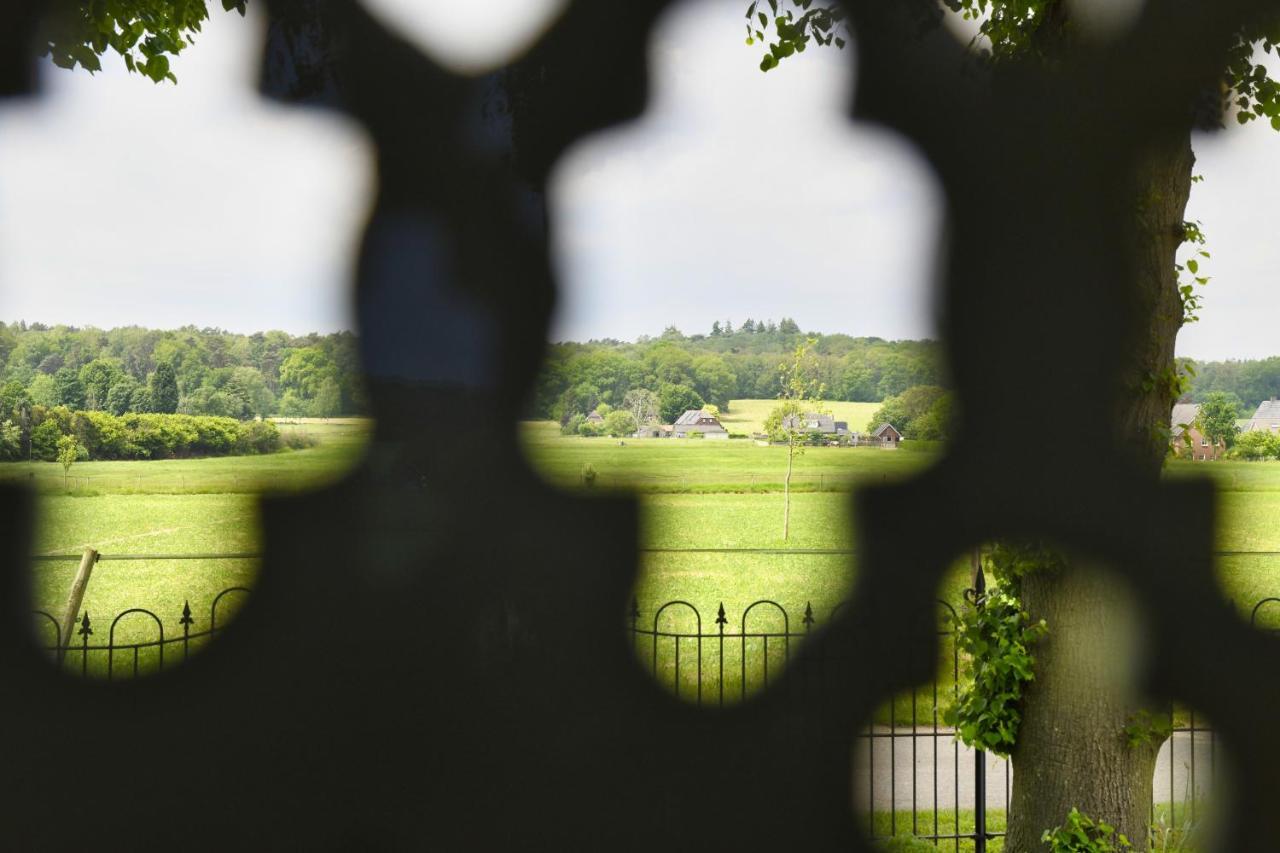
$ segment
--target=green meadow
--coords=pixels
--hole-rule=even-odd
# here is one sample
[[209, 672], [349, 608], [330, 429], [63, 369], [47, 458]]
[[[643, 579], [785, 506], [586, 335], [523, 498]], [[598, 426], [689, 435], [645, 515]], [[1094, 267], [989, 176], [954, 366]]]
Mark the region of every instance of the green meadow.
[[[260, 544], [256, 503], [261, 493], [312, 489], [337, 477], [354, 464], [367, 438], [367, 425], [360, 420], [328, 423], [281, 423], [281, 432], [302, 431], [316, 442], [313, 447], [258, 456], [142, 461], [89, 461], [73, 464], [67, 488], [63, 488], [63, 470], [57, 463], [0, 463], [0, 477], [32, 485], [39, 493], [34, 553], [32, 585], [33, 607], [61, 618], [83, 547], [93, 547], [106, 556], [256, 553]], [[227, 587], [252, 585], [257, 569], [256, 561], [244, 559], [161, 560], [103, 560], [94, 567], [82, 609], [91, 615], [95, 643], [106, 643], [110, 621], [130, 608], [150, 609], [163, 619], [166, 630], [176, 630], [184, 604], [190, 602], [198, 631], [207, 623], [213, 598]], [[132, 616], [120, 621], [116, 641], [139, 642], [155, 638], [155, 627], [145, 617]], [[38, 627], [52, 643], [52, 629], [44, 619]], [[235, 600], [228, 597], [220, 618], [234, 611]]]
[[[751, 440], [617, 439], [562, 437], [553, 422], [522, 423], [520, 436], [534, 468], [557, 487], [581, 489], [584, 464], [597, 470], [596, 490], [634, 490], [642, 494], [644, 552], [635, 591], [640, 627], [652, 628], [656, 608], [676, 598], [693, 604], [709, 631], [720, 605], [725, 607], [728, 634], [740, 631], [744, 609], [764, 598], [784, 607], [790, 631], [798, 631], [807, 605], [819, 626], [852, 594], [857, 568], [853, 555], [812, 551], [855, 551], [858, 545], [850, 517], [850, 491], [919, 472], [936, 458], [935, 448], [807, 448], [795, 461], [790, 539], [782, 540], [784, 448], [760, 446]], [[55, 463], [0, 464], [0, 476], [28, 484], [41, 493], [34, 554], [55, 558], [33, 562], [33, 607], [60, 616], [82, 547], [91, 546], [108, 555], [233, 554], [259, 550], [256, 501], [265, 491], [310, 489], [336, 478], [355, 463], [367, 439], [368, 423], [359, 419], [281, 424], [282, 430], [306, 432], [316, 446], [262, 456], [75, 463], [64, 487], [62, 468]], [[1171, 464], [1168, 477], [1211, 476], [1220, 486], [1219, 548], [1247, 553], [1219, 557], [1222, 588], [1245, 615], [1258, 599], [1280, 595], [1280, 553], [1280, 513], [1280, 462], [1182, 463]], [[197, 620], [206, 621], [213, 596], [231, 586], [251, 585], [258, 567], [248, 559], [165, 560], [101, 560], [94, 570], [84, 604], [98, 630], [122, 611], [140, 606], [161, 615], [169, 629], [189, 601]], [[766, 401], [736, 401], [726, 421], [735, 432], [764, 417]], [[940, 587], [939, 597], [957, 607], [969, 578], [960, 560]], [[747, 631], [783, 631], [782, 613], [768, 606], [751, 611]], [[697, 620], [687, 607], [664, 611], [659, 630], [692, 631]], [[133, 616], [120, 624], [118, 639], [148, 639], [154, 629]], [[871, 404], [837, 404], [837, 416], [859, 426]], [[1262, 624], [1280, 627], [1280, 605], [1263, 609]], [[768, 652], [771, 667], [781, 666], [787, 650], [774, 642]], [[727, 652], [725, 665], [740, 668], [740, 649]], [[764, 673], [751, 669], [746, 678], [754, 684]], [[747, 649], [757, 664], [765, 650]], [[673, 678], [663, 662], [659, 677]]]

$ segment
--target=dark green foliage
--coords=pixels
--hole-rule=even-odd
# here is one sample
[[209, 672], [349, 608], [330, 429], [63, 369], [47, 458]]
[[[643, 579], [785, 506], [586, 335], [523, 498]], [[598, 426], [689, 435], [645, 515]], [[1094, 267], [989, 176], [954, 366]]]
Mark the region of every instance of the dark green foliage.
[[53, 377], [57, 404], [75, 409], [84, 408], [85, 404], [84, 389], [77, 372], [72, 368], [64, 366], [56, 371]]
[[1224, 392], [1235, 395], [1241, 402], [1241, 417], [1251, 416], [1259, 403], [1280, 395], [1280, 356], [1259, 360], [1189, 363], [1194, 373], [1190, 379], [1190, 386], [1185, 398], [1193, 402], [1202, 402], [1213, 392]]
[[919, 386], [909, 388], [900, 395], [888, 398], [867, 425], [867, 430], [872, 431], [885, 422], [890, 423], [903, 434], [904, 438], [936, 441], [948, 439], [951, 429], [951, 397], [943, 388], [936, 386]]
[[666, 423], [672, 423], [686, 411], [691, 410], [701, 409], [705, 401], [696, 391], [685, 385], [673, 384], [662, 387], [659, 393], [659, 417]]
[[[56, 11], [46, 21], [39, 44], [41, 56], [50, 56], [55, 64], [64, 68], [82, 67], [92, 73], [101, 69], [100, 57], [109, 50], [121, 56], [127, 68], [140, 73], [157, 83], [167, 80], [177, 83], [177, 79], [170, 70], [170, 58], [177, 55], [190, 44], [209, 15], [204, 0], [98, 0], [78, 0], [52, 5]], [[224, 9], [245, 13], [246, 0], [220, 0]]]
[[64, 435], [55, 421], [49, 420], [38, 425], [32, 430], [30, 438], [32, 459], [43, 461], [54, 461], [57, 456], [57, 442]]
[[[286, 376], [298, 415], [358, 413], [363, 403], [355, 338], [349, 333], [294, 337], [278, 331], [243, 335], [191, 327], [168, 331], [130, 327], [108, 330], [20, 323], [0, 326], [0, 413], [0, 421], [8, 417], [21, 426], [18, 404], [106, 411], [118, 415], [158, 411], [248, 419], [280, 413], [281, 368], [290, 363]], [[157, 403], [150, 391], [157, 372], [165, 390]], [[299, 350], [305, 355], [290, 359]]]
[[955, 727], [958, 738], [966, 744], [1005, 756], [1009, 755], [1015, 744], [1022, 717], [1020, 704], [1024, 685], [1033, 679], [1034, 658], [1029, 648], [1048, 631], [1044, 622], [1033, 623], [1023, 610], [1020, 601], [1004, 589], [997, 588], [987, 594], [980, 607], [966, 606], [956, 625], [956, 642], [964, 655], [963, 670], [965, 685], [956, 704], [945, 711], [944, 718], [947, 724]]
[[150, 399], [152, 408], [155, 412], [163, 414], [171, 414], [177, 412], [179, 403], [179, 393], [175, 371], [172, 364], [168, 362], [162, 362], [156, 366], [155, 372], [151, 376], [149, 382]]
[[1050, 853], [1116, 853], [1132, 849], [1132, 845], [1123, 833], [1117, 833], [1115, 828], [1103, 821], [1096, 821], [1072, 808], [1064, 825], [1045, 830], [1041, 839], [1047, 846]]
[[1002, 541], [992, 545], [983, 562], [995, 584], [976, 607], [967, 603], [957, 616], [956, 641], [964, 657], [960, 694], [955, 705], [946, 710], [944, 717], [964, 743], [1007, 756], [1013, 750], [1022, 718], [1021, 702], [1024, 686], [1034, 678], [1034, 658], [1030, 649], [1049, 629], [1043, 620], [1034, 623], [1023, 609], [1020, 599], [1021, 578], [1034, 571], [1061, 571], [1066, 567], [1062, 556], [1042, 543], [1013, 544]]
[[269, 453], [280, 449], [280, 434], [274, 423], [176, 414], [129, 414], [117, 416], [97, 411], [72, 411], [64, 407], [49, 409], [37, 406], [33, 412], [34, 427], [31, 434], [32, 457], [39, 460], [52, 461], [58, 457], [58, 441], [71, 435], [86, 449], [91, 458], [107, 460], [156, 459]]

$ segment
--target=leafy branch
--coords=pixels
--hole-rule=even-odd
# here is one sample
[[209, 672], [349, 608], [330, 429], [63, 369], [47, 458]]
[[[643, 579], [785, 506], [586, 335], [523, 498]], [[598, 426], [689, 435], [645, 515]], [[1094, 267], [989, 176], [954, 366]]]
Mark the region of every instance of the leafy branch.
[[[178, 55], [189, 45], [209, 16], [205, 0], [81, 0], [61, 4], [45, 25], [39, 41], [39, 55], [50, 57], [56, 66], [68, 69], [82, 67], [91, 73], [101, 70], [101, 56], [110, 50], [121, 56], [127, 69], [141, 74], [157, 83], [167, 80], [176, 83], [177, 79], [171, 70], [170, 58]], [[245, 14], [247, 0], [221, 0], [222, 9]]]

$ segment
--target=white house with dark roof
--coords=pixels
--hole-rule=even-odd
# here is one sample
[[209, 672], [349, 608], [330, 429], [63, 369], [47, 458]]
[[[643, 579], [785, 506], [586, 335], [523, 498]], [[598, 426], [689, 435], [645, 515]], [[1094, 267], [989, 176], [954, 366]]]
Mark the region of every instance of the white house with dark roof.
[[709, 439], [728, 439], [728, 431], [723, 427], [715, 416], [704, 410], [687, 410], [678, 418], [673, 426], [672, 435], [677, 438], [684, 438], [693, 433], [700, 433]]
[[834, 420], [834, 416], [826, 413], [805, 413], [801, 415], [789, 415], [784, 418], [782, 423], [783, 429], [830, 435], [845, 435], [849, 433], [847, 422]]

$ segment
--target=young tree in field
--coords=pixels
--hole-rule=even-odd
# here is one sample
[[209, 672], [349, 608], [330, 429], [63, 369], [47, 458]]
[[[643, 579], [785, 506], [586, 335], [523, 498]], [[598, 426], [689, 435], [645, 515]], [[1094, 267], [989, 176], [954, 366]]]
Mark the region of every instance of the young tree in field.
[[[1105, 630], [1105, 615], [1093, 605], [1100, 588], [1081, 581], [1079, 572], [1045, 570], [1028, 573], [1021, 584], [1021, 602], [1034, 621], [1047, 620], [1050, 634], [1036, 654], [1037, 677], [1023, 699], [1023, 715], [1012, 757], [1015, 766], [1006, 850], [1038, 850], [1043, 830], [1060, 824], [1073, 807], [1115, 825], [1131, 839], [1146, 846], [1156, 743], [1130, 746], [1120, 734], [1140, 709], [1119, 698], [1098, 672], [1092, 679], [1066, 676], [1076, 654], [1053, 624], [1071, 625], [1083, 637]], [[1130, 187], [1135, 306], [1149, 322], [1127, 361], [1116, 366], [1130, 391], [1115, 421], [1116, 433], [1152, 481], [1159, 477], [1167, 452], [1167, 432], [1172, 406], [1187, 382], [1174, 360], [1176, 335], [1183, 324], [1194, 321], [1200, 300], [1196, 287], [1208, 281], [1199, 271], [1203, 235], [1198, 224], [1184, 220], [1196, 161], [1190, 145], [1193, 129], [1220, 124], [1229, 107], [1240, 124], [1263, 118], [1280, 130], [1280, 86], [1253, 58], [1256, 44], [1270, 52], [1278, 42], [1274, 32], [1262, 26], [1235, 33], [1215, 88], [1185, 104], [1184, 123], [1169, 142], [1151, 149], [1134, 170]], [[971, 72], [986, 77], [993, 86], [1019, 62], [1039, 65], [1047, 74], [1089, 36], [1071, 0], [941, 0], [949, 10], [976, 22], [980, 33], [973, 43], [981, 52]], [[760, 67], [767, 71], [810, 45], [846, 45], [847, 8], [830, 0], [757, 0], [748, 4], [748, 42], [768, 45]], [[1180, 247], [1188, 247], [1194, 257], [1182, 263], [1176, 259]], [[1058, 152], [1045, 151], [1046, 169]]]
[[171, 414], [177, 412], [179, 401], [179, 392], [176, 375], [173, 365], [168, 362], [161, 362], [150, 377], [149, 388], [151, 410], [156, 413]]
[[64, 489], [67, 488], [69, 472], [74, 463], [87, 454], [84, 447], [79, 443], [75, 436], [69, 435], [62, 435], [57, 442], [57, 461], [62, 465], [64, 472]]
[[790, 489], [795, 457], [803, 452], [801, 443], [806, 433], [804, 418], [805, 413], [822, 411], [821, 398], [825, 390], [817, 377], [817, 361], [813, 352], [814, 341], [810, 339], [796, 347], [787, 361], [778, 367], [781, 387], [780, 404], [774, 408], [765, 422], [765, 428], [771, 437], [781, 437], [787, 443], [787, 466], [784, 483], [783, 541], [789, 541], [790, 517]]
[[1196, 420], [1200, 431], [1215, 447], [1220, 443], [1229, 449], [1234, 445], [1238, 431], [1236, 421], [1239, 416], [1238, 402], [1230, 395], [1224, 392], [1212, 392], [1201, 402]]

